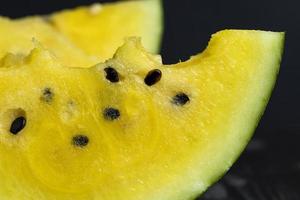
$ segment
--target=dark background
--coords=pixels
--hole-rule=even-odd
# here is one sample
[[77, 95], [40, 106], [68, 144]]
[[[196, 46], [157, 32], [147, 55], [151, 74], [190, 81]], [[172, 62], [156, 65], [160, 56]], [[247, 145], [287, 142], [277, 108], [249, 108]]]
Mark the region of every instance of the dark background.
[[[286, 45], [278, 81], [269, 104], [251, 143], [238, 161], [222, 180], [215, 184], [200, 200], [300, 200], [300, 86], [300, 67], [298, 61], [300, 50], [300, 3], [296, 0], [287, 1], [277, 0], [253, 0], [249, 1], [237, 0], [233, 1], [219, 0], [165, 0], [164, 4], [165, 16], [165, 30], [162, 48], [162, 53], [165, 63], [174, 63], [180, 60], [185, 60], [190, 56], [202, 51], [206, 46], [211, 34], [219, 30], [231, 28], [238, 29], [257, 29], [277, 31], [286, 31]], [[96, 0], [1, 0], [0, 15], [15, 17], [36, 14], [46, 14], [60, 9], [73, 7], [79, 5], [97, 2]]]

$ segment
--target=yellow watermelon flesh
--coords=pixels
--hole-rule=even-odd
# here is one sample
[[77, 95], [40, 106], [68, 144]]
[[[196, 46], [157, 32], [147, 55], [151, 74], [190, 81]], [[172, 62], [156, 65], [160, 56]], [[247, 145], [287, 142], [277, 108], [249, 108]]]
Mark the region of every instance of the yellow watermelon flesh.
[[33, 49], [32, 37], [39, 41], [60, 60], [63, 65], [74, 67], [89, 67], [101, 61], [104, 61], [112, 56], [115, 51], [122, 43], [124, 39], [129, 36], [138, 36], [142, 37], [146, 47], [151, 51], [157, 53], [159, 50], [159, 46], [161, 38], [162, 24], [162, 16], [161, 5], [158, 0], [143, 0], [139, 1], [133, 1], [112, 3], [103, 5], [99, 4], [57, 12], [45, 17], [38, 16], [22, 18], [16, 20], [0, 17], [0, 59], [8, 52], [26, 55]]
[[0, 171], [0, 195], [1, 199], [20, 200], [36, 199], [45, 200], [84, 200], [88, 199], [99, 200], [187, 200], [199, 195], [225, 173], [237, 158], [249, 140], [267, 103], [279, 69], [284, 37], [283, 33], [256, 31], [227, 30], [218, 33], [213, 36], [206, 50], [188, 61], [173, 65], [163, 65], [158, 56], [149, 53], [142, 47], [139, 39], [130, 38], [117, 51], [113, 58], [104, 63], [86, 69], [64, 67], [49, 52], [38, 46], [26, 58], [10, 54], [2, 59], [0, 70]]
[[163, 25], [162, 24], [162, 5], [160, 0], [142, 0], [140, 1], [126, 1], [114, 3], [110, 3], [102, 4], [98, 3], [91, 6], [83, 6], [71, 10], [67, 10], [53, 14], [49, 19], [52, 24], [62, 33], [66, 36], [76, 45], [90, 55], [95, 55], [102, 61], [111, 58], [117, 48], [123, 44], [124, 37], [133, 36], [138, 36], [142, 38], [142, 42], [146, 49], [156, 54], [159, 50]]
[[88, 67], [97, 62], [97, 59], [87, 55], [85, 52], [78, 48], [64, 36], [47, 23], [42, 19], [38, 17], [22, 18], [23, 19], [12, 20], [4, 17], [0, 17], [0, 58], [6, 55], [7, 51], [16, 54], [27, 55], [34, 47], [32, 40], [33, 39], [40, 41], [46, 47], [65, 65], [70, 66], [77, 66]]

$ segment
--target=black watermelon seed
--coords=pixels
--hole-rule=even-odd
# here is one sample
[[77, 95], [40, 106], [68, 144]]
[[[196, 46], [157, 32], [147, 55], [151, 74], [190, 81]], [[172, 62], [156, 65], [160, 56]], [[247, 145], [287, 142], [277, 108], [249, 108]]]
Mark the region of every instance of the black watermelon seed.
[[179, 93], [177, 94], [173, 97], [172, 102], [173, 103], [176, 105], [182, 106], [186, 104], [186, 103], [190, 101], [189, 96], [184, 93]]
[[144, 80], [145, 84], [149, 86], [151, 86], [158, 82], [159, 81], [160, 81], [162, 74], [162, 73], [159, 69], [156, 69], [149, 71]]
[[119, 118], [120, 117], [120, 113], [118, 109], [112, 108], [105, 108], [103, 114], [105, 119], [108, 120], [114, 120]]
[[19, 117], [17, 117], [12, 123], [10, 128], [10, 132], [15, 135], [19, 133], [25, 126], [26, 125], [26, 121], [25, 117], [21, 116]]
[[52, 92], [51, 88], [47, 88], [49, 87], [45, 88], [44, 88], [41, 98], [42, 100], [48, 103], [50, 103], [52, 101], [54, 97], [54, 93]]
[[73, 137], [72, 140], [73, 145], [80, 147], [82, 147], [86, 146], [89, 142], [89, 138], [87, 136], [83, 135], [77, 135]]
[[110, 81], [111, 82], [116, 83], [114, 82], [119, 82], [119, 77], [118, 73], [115, 69], [111, 67], [108, 67], [103, 70], [106, 72], [106, 79]]

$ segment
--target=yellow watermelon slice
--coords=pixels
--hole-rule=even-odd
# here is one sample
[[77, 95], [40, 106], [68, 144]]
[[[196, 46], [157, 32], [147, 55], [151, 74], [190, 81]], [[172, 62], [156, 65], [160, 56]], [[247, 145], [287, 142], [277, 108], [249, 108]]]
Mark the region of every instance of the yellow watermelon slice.
[[162, 18], [162, 8], [160, 0], [144, 0], [140, 1], [126, 1], [114, 3], [99, 4], [99, 3], [89, 6], [83, 6], [75, 9], [59, 12], [52, 15], [49, 20], [58, 30], [69, 38], [76, 45], [90, 55], [95, 55], [103, 61], [112, 57], [117, 48], [123, 44], [124, 37], [133, 36], [138, 36], [142, 37], [142, 43], [150, 52], [157, 53], [159, 50], [163, 25]]
[[8, 52], [27, 55], [32, 50], [33, 46], [31, 39], [34, 38], [39, 41], [57, 57], [61, 61], [63, 65], [77, 67], [89, 67], [101, 61], [104, 61], [112, 56], [115, 51], [122, 43], [125, 37], [132, 36], [138, 36], [143, 37], [143, 42], [148, 49], [156, 54], [159, 50], [162, 28], [162, 14], [161, 5], [159, 0], [143, 0], [139, 1], [130, 1], [105, 4], [96, 4], [91, 6], [72, 9], [58, 12], [46, 17], [41, 17], [37, 16], [11, 20], [0, 16], [0, 59]]
[[72, 200], [187, 200], [195, 197], [204, 191], [227, 171], [245, 147], [251, 136], [267, 103], [279, 69], [284, 39], [284, 33], [257, 31], [227, 30], [218, 33], [213, 36], [206, 50], [188, 61], [173, 65], [163, 65], [159, 56], [147, 53], [137, 38], [128, 39], [124, 45], [118, 49], [113, 58], [104, 63], [86, 69], [65, 67], [47, 51], [38, 45], [27, 57], [9, 54], [1, 60], [0, 75], [0, 199], [19, 200]]

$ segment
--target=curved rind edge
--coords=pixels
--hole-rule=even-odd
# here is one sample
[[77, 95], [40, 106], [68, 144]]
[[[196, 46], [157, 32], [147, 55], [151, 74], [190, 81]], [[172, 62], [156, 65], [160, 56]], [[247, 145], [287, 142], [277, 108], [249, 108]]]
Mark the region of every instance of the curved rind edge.
[[230, 165], [230, 167], [221, 174], [220, 175], [213, 178], [212, 179], [211, 184], [202, 191], [196, 194], [192, 194], [190, 198], [187, 200], [195, 200], [203, 195], [206, 190], [221, 179], [230, 169], [233, 164], [237, 161], [244, 151], [246, 149], [247, 145], [252, 138], [255, 132], [255, 131], [259, 124], [260, 120], [263, 116], [269, 101], [272, 95], [272, 93], [275, 87], [277, 78], [280, 70], [280, 65], [282, 60], [282, 56], [284, 52], [285, 39], [286, 33], [284, 32], [280, 32], [277, 34], [280, 34], [278, 42], [279, 55], [277, 57], [277, 64], [274, 68], [274, 73], [272, 76], [271, 86], [268, 91], [269, 91], [266, 95], [260, 109], [261, 111], [254, 122], [255, 123], [246, 135], [249, 135], [249, 137], [245, 144], [244, 143], [241, 147], [240, 152], [235, 158], [234, 157]]

